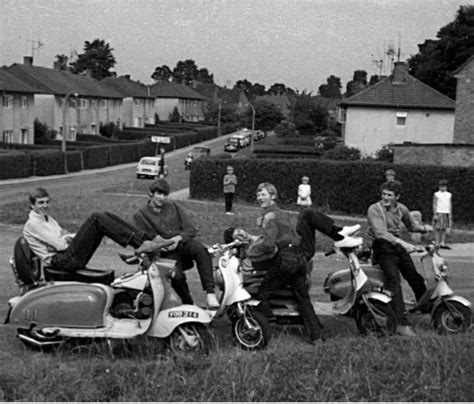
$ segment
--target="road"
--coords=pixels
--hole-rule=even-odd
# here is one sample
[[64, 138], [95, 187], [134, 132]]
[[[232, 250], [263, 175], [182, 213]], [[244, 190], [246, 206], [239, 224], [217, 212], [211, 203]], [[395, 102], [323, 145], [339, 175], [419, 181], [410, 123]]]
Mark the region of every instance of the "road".
[[[127, 184], [135, 180], [135, 173], [136, 163], [132, 163], [93, 170], [86, 170], [76, 173], [43, 177], [33, 177], [0, 181], [0, 193], [1, 197], [0, 208], [2, 204], [25, 201], [29, 192], [33, 187], [41, 185], [46, 188], [53, 194], [60, 194], [73, 196], [78, 195], [83, 196], [110, 187]], [[195, 146], [194, 145], [173, 151], [166, 154], [165, 161], [168, 166], [170, 174], [177, 173], [181, 173], [185, 170], [183, 162], [185, 155]], [[215, 154], [222, 153], [225, 141], [231, 134], [215, 139], [198, 144], [211, 147], [211, 155]]]

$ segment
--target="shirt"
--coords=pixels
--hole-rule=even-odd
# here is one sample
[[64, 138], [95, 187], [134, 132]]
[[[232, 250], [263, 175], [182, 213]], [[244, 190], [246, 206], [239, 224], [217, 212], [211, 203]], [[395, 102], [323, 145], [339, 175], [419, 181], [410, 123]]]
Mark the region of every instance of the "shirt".
[[298, 205], [309, 206], [312, 204], [311, 197], [311, 186], [308, 184], [300, 184], [298, 188], [298, 194], [297, 203]]
[[438, 191], [434, 194], [435, 200], [434, 214], [441, 213], [451, 214], [451, 198], [452, 194], [450, 192], [444, 191]]
[[372, 240], [377, 239], [384, 239], [394, 244], [395, 244], [397, 239], [400, 236], [402, 224], [411, 232], [419, 232], [424, 231], [424, 227], [416, 223], [406, 206], [397, 202], [395, 206], [386, 208], [381, 201], [370, 206], [367, 213], [368, 223], [369, 224], [368, 235]]
[[133, 218], [136, 226], [140, 229], [144, 231], [149, 239], [153, 239], [157, 234], [166, 239], [179, 235], [181, 236], [183, 242], [195, 237], [197, 232], [196, 229], [182, 209], [176, 203], [167, 200], [159, 211], [153, 208], [150, 202], [136, 213]]
[[55, 219], [48, 215], [41, 215], [32, 210], [29, 212], [29, 218], [23, 229], [23, 234], [30, 247], [35, 254], [40, 257], [45, 264], [49, 265], [53, 256], [58, 252], [67, 249], [69, 243], [67, 241], [65, 237], [68, 236], [73, 236], [73, 234], [69, 234], [66, 230], [62, 229]]
[[257, 220], [262, 233], [261, 237], [249, 246], [247, 256], [253, 261], [263, 261], [274, 257], [280, 247], [287, 246], [290, 244], [299, 245], [300, 243], [299, 239], [289, 220], [288, 214], [284, 212], [275, 204], [272, 204], [263, 210], [263, 214]]
[[224, 184], [223, 191], [225, 193], [235, 193], [235, 186], [237, 183], [237, 178], [235, 174], [226, 174], [223, 179], [223, 186]]

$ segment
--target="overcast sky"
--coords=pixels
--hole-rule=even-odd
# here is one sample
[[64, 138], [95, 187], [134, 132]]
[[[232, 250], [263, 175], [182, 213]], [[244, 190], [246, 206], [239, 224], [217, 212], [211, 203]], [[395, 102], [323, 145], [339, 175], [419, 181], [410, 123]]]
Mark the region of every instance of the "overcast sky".
[[36, 47], [39, 39], [44, 45], [34, 51], [34, 65], [52, 67], [56, 54], [69, 54], [75, 50], [82, 54], [85, 40], [104, 39], [110, 44], [117, 62], [115, 69], [119, 75], [130, 74], [132, 78], [147, 83], [153, 82], [150, 77], [156, 67], [167, 64], [172, 70], [179, 60], [193, 59], [199, 68], [207, 68], [218, 84], [231, 86], [240, 79], [258, 82], [268, 87], [277, 82], [301, 91], [305, 89], [315, 93], [331, 73], [341, 78], [343, 89], [355, 70], [364, 69], [370, 75], [380, 72], [373, 60], [385, 60], [383, 74], [389, 71], [389, 60], [383, 55], [389, 44], [401, 50], [401, 61], [418, 52], [417, 45], [427, 39], [435, 39], [439, 29], [453, 20], [460, 5], [474, 4], [474, 0], [459, 1], [455, 0], [0, 0], [0, 65], [10, 65], [32, 55], [32, 46]]

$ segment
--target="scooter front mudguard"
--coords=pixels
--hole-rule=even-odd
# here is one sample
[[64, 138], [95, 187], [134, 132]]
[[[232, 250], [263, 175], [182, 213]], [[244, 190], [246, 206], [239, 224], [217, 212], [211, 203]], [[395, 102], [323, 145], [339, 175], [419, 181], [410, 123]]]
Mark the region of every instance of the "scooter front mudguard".
[[212, 318], [208, 312], [199, 307], [192, 305], [181, 305], [173, 308], [160, 311], [153, 321], [153, 323], [146, 334], [153, 337], [163, 338], [168, 337], [178, 325], [186, 323], [195, 322], [205, 324], [211, 323]]
[[455, 295], [451, 295], [453, 296], [445, 296], [436, 300], [436, 301], [433, 305], [431, 312], [432, 317], [438, 307], [442, 304], [447, 301], [450, 302], [457, 302], [470, 309], [472, 305], [470, 301], [463, 297]]
[[55, 282], [49, 285], [30, 291], [16, 300], [10, 299], [11, 308], [7, 319], [9, 323], [21, 328], [28, 328], [33, 324], [39, 329], [46, 327], [53, 327], [94, 328], [103, 327], [105, 323], [105, 314], [113, 299], [113, 293], [110, 287], [100, 284], [89, 284], [77, 282]]
[[383, 303], [387, 304], [391, 301], [391, 297], [379, 292], [371, 291], [373, 292], [370, 292], [366, 293], [367, 298], [370, 300], [370, 299], [380, 301]]

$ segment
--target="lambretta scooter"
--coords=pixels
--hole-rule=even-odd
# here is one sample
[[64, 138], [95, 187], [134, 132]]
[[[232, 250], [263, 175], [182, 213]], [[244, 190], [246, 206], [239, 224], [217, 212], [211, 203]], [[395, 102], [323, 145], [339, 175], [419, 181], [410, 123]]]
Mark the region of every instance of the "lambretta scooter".
[[[208, 352], [211, 342], [211, 337], [206, 325], [212, 320], [209, 314], [199, 307], [192, 305], [184, 305], [171, 287], [170, 276], [175, 269], [176, 261], [159, 257], [159, 254], [141, 254], [137, 257], [124, 257], [128, 263], [138, 264], [137, 272], [126, 274], [114, 280], [110, 285], [72, 281], [44, 281], [40, 275], [33, 284], [26, 288], [22, 285], [22, 294], [9, 300], [9, 310], [5, 323], [17, 327], [17, 335], [24, 344], [36, 348], [57, 346], [70, 339], [88, 340], [99, 339], [131, 339], [140, 335], [164, 339], [168, 344], [171, 351], [176, 354], [190, 356]], [[10, 261], [15, 274], [26, 269], [17, 267], [14, 258]]]
[[214, 281], [222, 293], [219, 298], [220, 304], [219, 309], [213, 313], [216, 318], [226, 314], [231, 321], [233, 336], [241, 347], [247, 350], [257, 350], [265, 347], [270, 339], [270, 324], [264, 315], [254, 309], [254, 305], [249, 305], [251, 295], [244, 289], [239, 252], [243, 242], [235, 240], [227, 244], [215, 244], [207, 250], [212, 256], [217, 258], [217, 262], [214, 268]]
[[[390, 306], [391, 298], [390, 292], [372, 283], [363, 270], [354, 251], [364, 242], [360, 239], [355, 247], [333, 247], [332, 251], [325, 255], [340, 252], [348, 259], [350, 271], [350, 286], [341, 300], [327, 302], [313, 301], [313, 306], [317, 315], [330, 316], [353, 315], [359, 330], [362, 334], [388, 335], [394, 332], [396, 325], [395, 316]], [[274, 322], [278, 324], [302, 324], [302, 319], [290, 288], [278, 290], [270, 301]], [[244, 281], [243, 285], [252, 296], [256, 296], [259, 286], [265, 275], [264, 271], [255, 270], [249, 260], [245, 259], [241, 265]], [[256, 300], [252, 300], [247, 303], [254, 306], [260, 302]], [[351, 232], [357, 231], [359, 227], [355, 226]]]
[[[425, 276], [425, 280], [429, 280], [427, 268], [429, 266], [434, 275], [433, 280], [422, 297], [418, 302], [413, 302], [405, 301], [405, 305], [409, 313], [431, 314], [431, 323], [438, 332], [451, 334], [463, 332], [469, 329], [472, 323], [472, 314], [471, 303], [466, 299], [455, 294], [449, 285], [449, 275], [448, 266], [445, 259], [439, 253], [439, 247], [432, 244], [416, 249], [424, 254], [420, 257], [422, 263]], [[349, 269], [344, 269], [329, 275], [325, 282], [324, 288], [325, 292], [330, 294], [333, 301], [342, 298], [348, 285], [349, 277]], [[379, 266], [373, 266], [368, 264], [363, 266], [365, 271], [373, 283], [383, 288], [386, 280], [383, 272]]]

